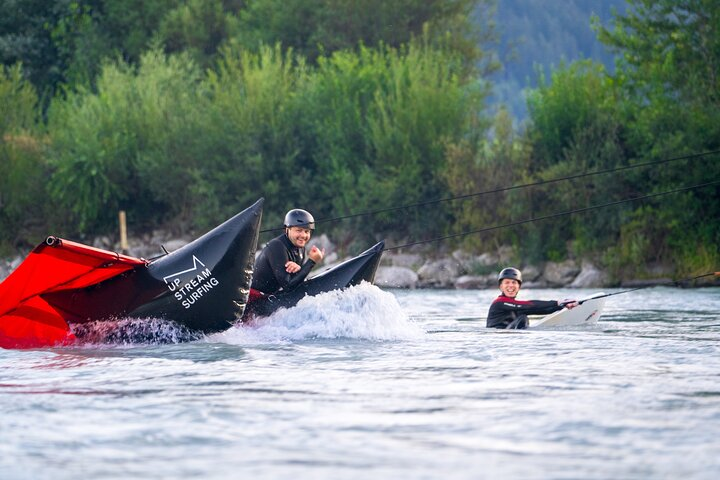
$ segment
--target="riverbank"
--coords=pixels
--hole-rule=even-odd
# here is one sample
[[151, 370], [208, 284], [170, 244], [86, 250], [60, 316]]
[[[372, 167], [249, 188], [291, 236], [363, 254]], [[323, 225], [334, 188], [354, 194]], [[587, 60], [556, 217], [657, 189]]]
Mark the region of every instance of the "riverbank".
[[[613, 287], [632, 288], [672, 283], [673, 273], [669, 267], [655, 266], [649, 270], [644, 278], [632, 278], [620, 279], [614, 278], [595, 262], [589, 259], [570, 259], [560, 262], [546, 262], [538, 264], [529, 264], [516, 261], [517, 256], [512, 247], [502, 246], [496, 250], [479, 254], [457, 250], [445, 253], [426, 249], [407, 249], [403, 251], [385, 251], [374, 282], [381, 287], [407, 289], [494, 289], [497, 285], [497, 272], [507, 266], [515, 266], [522, 269], [525, 288], [609, 288]], [[128, 254], [140, 258], [151, 259], [164, 253], [163, 248], [171, 252], [189, 243], [193, 238], [175, 236], [163, 229], [129, 238]], [[314, 238], [312, 243], [326, 249], [325, 261], [315, 270], [318, 272], [344, 261], [338, 254], [335, 244], [325, 234]], [[0, 280], [4, 279], [20, 264], [28, 253], [0, 260]], [[108, 236], [100, 236], [92, 239], [89, 244], [97, 248], [120, 252], [120, 245]], [[699, 285], [717, 285], [717, 281], [710, 277]]]
[[538, 264], [530, 264], [516, 261], [511, 247], [502, 247], [496, 252], [474, 254], [458, 250], [448, 254], [427, 256], [420, 253], [403, 253], [385, 252], [374, 282], [379, 285], [394, 288], [496, 289], [498, 272], [509, 265], [522, 269], [524, 288], [601, 288], [624, 287], [632, 288], [667, 284], [672, 283], [672, 273], [669, 269], [657, 268], [646, 278], [616, 279], [608, 272], [589, 259], [570, 259], [560, 262], [545, 262]]

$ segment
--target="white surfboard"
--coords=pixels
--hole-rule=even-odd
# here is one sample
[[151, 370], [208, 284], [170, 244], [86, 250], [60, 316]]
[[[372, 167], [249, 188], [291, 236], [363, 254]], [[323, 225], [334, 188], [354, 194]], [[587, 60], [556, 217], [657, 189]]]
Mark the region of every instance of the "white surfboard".
[[[597, 322], [601, 315], [606, 300], [605, 293], [600, 292], [592, 295], [584, 299], [579, 300], [583, 303], [572, 309], [565, 308], [546, 316], [538, 318], [529, 318], [529, 328], [544, 327], [559, 327], [585, 325], [593, 324]], [[604, 298], [595, 298], [601, 296]]]

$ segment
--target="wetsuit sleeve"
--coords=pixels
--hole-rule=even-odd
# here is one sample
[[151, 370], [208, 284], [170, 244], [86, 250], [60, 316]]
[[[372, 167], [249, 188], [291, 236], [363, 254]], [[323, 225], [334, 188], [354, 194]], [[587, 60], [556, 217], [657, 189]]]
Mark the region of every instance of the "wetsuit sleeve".
[[274, 242], [267, 246], [266, 259], [272, 270], [272, 274], [277, 282], [278, 286], [284, 290], [291, 290], [304, 281], [316, 263], [310, 259], [302, 265], [300, 270], [292, 275], [285, 270], [285, 264], [291, 260], [284, 246], [279, 242]]
[[315, 265], [315, 261], [308, 259], [301, 267], [299, 271], [292, 275], [285, 272], [286, 276], [289, 277], [286, 285], [283, 285], [283, 289], [287, 290], [291, 290], [296, 287], [306, 279], [309, 274], [311, 270]]
[[522, 301], [500, 296], [496, 299], [491, 306], [488, 313], [486, 326], [492, 328], [504, 328], [514, 320], [519, 315], [530, 315], [549, 314], [562, 309], [563, 307], [559, 306], [556, 301], [546, 301], [538, 300]]
[[512, 311], [528, 315], [549, 314], [564, 308], [558, 305], [557, 301], [529, 300], [531, 301], [499, 302], [495, 302], [498, 304], [498, 308], [505, 311]]

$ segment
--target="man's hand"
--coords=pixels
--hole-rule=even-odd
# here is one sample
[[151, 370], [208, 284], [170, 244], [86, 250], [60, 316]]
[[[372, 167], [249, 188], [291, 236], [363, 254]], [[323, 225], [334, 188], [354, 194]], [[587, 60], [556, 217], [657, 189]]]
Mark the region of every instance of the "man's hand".
[[568, 309], [572, 309], [578, 306], [579, 305], [578, 301], [571, 299], [563, 299], [565, 300], [558, 301], [558, 305], [564, 307]]
[[293, 274], [297, 272], [301, 269], [300, 265], [294, 262], [290, 261], [287, 261], [285, 265], [285, 269], [287, 273]]
[[310, 250], [308, 254], [308, 257], [316, 263], [316, 264], [321, 262], [324, 257], [325, 253], [325, 249], [320, 250], [318, 247], [313, 245]]

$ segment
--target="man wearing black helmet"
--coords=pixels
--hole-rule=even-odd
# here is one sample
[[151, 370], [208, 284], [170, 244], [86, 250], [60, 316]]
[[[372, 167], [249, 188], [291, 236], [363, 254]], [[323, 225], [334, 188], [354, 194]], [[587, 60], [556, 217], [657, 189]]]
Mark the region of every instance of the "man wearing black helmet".
[[275, 293], [280, 290], [291, 290], [304, 281], [313, 267], [323, 259], [325, 250], [312, 246], [307, 254], [305, 248], [315, 227], [314, 217], [307, 211], [300, 209], [294, 209], [287, 212], [284, 222], [285, 232], [268, 243], [256, 260], [251, 288], [267, 294]]
[[574, 300], [552, 301], [532, 300], [524, 301], [516, 299], [522, 284], [522, 273], [516, 268], [509, 267], [502, 270], [498, 276], [498, 283], [501, 293], [491, 305], [488, 313], [486, 326], [490, 328], [515, 329], [525, 329], [528, 325], [528, 315], [539, 314], [550, 314], [565, 307], [571, 309], [579, 304]]

